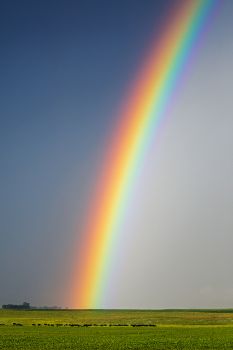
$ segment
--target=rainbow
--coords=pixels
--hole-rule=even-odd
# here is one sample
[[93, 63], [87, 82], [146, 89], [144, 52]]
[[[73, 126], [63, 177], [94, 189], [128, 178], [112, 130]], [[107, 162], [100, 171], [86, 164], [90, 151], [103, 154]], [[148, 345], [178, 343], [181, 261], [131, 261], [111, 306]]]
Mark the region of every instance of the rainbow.
[[109, 274], [109, 266], [115, 242], [119, 233], [119, 226], [122, 220], [132, 184], [147, 149], [149, 143], [153, 138], [167, 110], [177, 88], [180, 77], [195, 47], [197, 41], [217, 0], [179, 0], [173, 10], [168, 17], [160, 37], [156, 39], [133, 83], [133, 85], [120, 113], [118, 123], [113, 132], [101, 172], [94, 196], [87, 214], [86, 225], [83, 234], [83, 240], [79, 245], [78, 260], [76, 264], [73, 278], [75, 282], [72, 286], [72, 297], [74, 306], [80, 308], [96, 308], [101, 307], [101, 299], [106, 281]]

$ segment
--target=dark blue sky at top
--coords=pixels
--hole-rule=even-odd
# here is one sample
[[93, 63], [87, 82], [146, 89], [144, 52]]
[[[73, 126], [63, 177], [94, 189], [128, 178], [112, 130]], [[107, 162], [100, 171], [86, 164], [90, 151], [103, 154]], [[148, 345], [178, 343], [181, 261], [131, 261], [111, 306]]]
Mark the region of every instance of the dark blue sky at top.
[[[52, 147], [53, 142], [58, 142], [63, 149], [67, 144], [62, 139], [68, 142], [77, 155], [75, 146], [82, 145], [82, 155], [100, 132], [103, 136], [103, 128], [111, 126], [111, 121], [132, 77], [144, 55], [144, 50], [148, 47], [156, 27], [162, 20], [168, 6], [169, 2], [147, 1], [142, 5], [142, 1], [21, 1], [2, 1], [0, 10], [1, 76], [1, 119], [3, 138], [7, 143], [9, 151], [23, 147], [25, 157], [29, 156], [31, 152], [40, 152], [43, 148]], [[21, 147], [15, 147], [18, 141]]]
[[[38, 302], [45, 300], [51, 303], [54, 286], [58, 287], [64, 278], [60, 276], [62, 270], [64, 275], [69, 273], [69, 252], [74, 240], [74, 225], [81, 221], [90, 192], [95, 181], [95, 170], [102, 157], [105, 141], [111, 132], [122, 100], [156, 32], [174, 1], [134, 0], [109, 1], [105, 0], [79, 1], [61, 0], [35, 1], [0, 1], [0, 93], [1, 97], [0, 112], [1, 202], [0, 227], [1, 241], [0, 250], [1, 276], [4, 287], [1, 291], [0, 302], [20, 301], [23, 297]], [[43, 288], [47, 297], [42, 298]]]

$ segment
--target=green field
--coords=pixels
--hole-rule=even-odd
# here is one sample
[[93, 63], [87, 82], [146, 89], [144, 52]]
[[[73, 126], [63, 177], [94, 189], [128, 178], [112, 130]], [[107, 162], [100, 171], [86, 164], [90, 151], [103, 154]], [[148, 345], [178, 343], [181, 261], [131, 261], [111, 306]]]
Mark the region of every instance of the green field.
[[164, 311], [134, 310], [88, 310], [84, 311], [62, 310], [44, 311], [46, 310], [28, 311], [0, 310], [0, 350], [13, 349], [86, 349], [166, 349], [233, 349], [233, 310], [170, 310]]

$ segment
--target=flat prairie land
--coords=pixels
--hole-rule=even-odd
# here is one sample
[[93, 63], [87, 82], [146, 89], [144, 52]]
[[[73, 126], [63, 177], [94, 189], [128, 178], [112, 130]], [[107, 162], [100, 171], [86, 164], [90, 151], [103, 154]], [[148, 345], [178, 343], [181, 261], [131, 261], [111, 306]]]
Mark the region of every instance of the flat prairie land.
[[26, 311], [16, 310], [0, 310], [0, 350], [27, 349], [37, 350], [41, 349], [82, 349], [86, 350], [105, 349], [158, 349], [162, 350], [173, 349], [233, 349], [233, 310], [126, 310], [30, 310]]

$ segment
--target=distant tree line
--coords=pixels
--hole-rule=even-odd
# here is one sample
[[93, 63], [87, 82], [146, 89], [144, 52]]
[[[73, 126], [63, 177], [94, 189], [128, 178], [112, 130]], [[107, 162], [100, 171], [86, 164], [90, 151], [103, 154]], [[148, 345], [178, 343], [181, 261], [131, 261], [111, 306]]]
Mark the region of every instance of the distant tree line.
[[61, 307], [57, 306], [31, 306], [30, 303], [25, 302], [21, 304], [10, 304], [2, 305], [2, 309], [6, 309], [23, 310], [53, 310], [62, 309]]
[[19, 305], [10, 304], [2, 305], [2, 309], [10, 309], [23, 310], [27, 310], [31, 309], [30, 304], [30, 303], [25, 302]]

